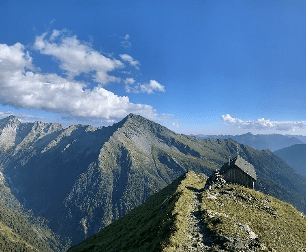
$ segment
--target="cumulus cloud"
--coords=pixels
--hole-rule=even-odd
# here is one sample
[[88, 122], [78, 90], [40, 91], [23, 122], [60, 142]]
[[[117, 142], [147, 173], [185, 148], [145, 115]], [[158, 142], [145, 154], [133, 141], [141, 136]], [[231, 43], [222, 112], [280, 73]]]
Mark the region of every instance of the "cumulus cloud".
[[165, 87], [156, 81], [154, 80], [150, 80], [150, 82], [145, 84], [140, 85], [140, 90], [145, 93], [151, 94], [155, 92], [155, 91], [160, 92], [165, 92]]
[[122, 60], [127, 62], [134, 67], [139, 70], [139, 67], [138, 67], [140, 64], [140, 62], [136, 60], [134, 60], [130, 55], [124, 54], [120, 54], [122, 55], [119, 55]]
[[138, 83], [135, 85], [130, 85], [134, 83], [135, 82], [131, 82], [125, 81], [126, 87], [125, 85], [125, 89], [127, 93], [138, 93], [142, 92], [143, 93], [152, 94], [155, 92], [165, 92], [165, 87], [156, 81], [151, 79], [149, 83], [142, 84]]
[[[120, 55], [121, 60], [117, 60], [113, 56], [104, 54], [93, 49], [91, 44], [79, 41], [76, 36], [72, 36], [65, 30], [54, 30], [50, 33], [44, 33], [36, 38], [32, 49], [36, 50], [42, 54], [50, 56], [58, 62], [60, 68], [65, 75], [62, 76], [56, 73], [42, 73], [40, 69], [33, 64], [33, 60], [29, 51], [20, 42], [13, 45], [0, 44], [0, 103], [4, 105], [9, 105], [16, 108], [37, 109], [60, 113], [63, 118], [78, 118], [78, 120], [86, 118], [91, 120], [102, 119], [106, 122], [114, 122], [129, 113], [133, 113], [144, 115], [148, 118], [154, 120], [164, 120], [165, 116], [158, 114], [152, 106], [144, 104], [135, 104], [131, 102], [127, 96], [119, 96], [109, 91], [104, 88], [105, 84], [112, 82], [124, 82], [127, 92], [144, 93], [164, 92], [164, 87], [153, 79], [149, 83], [141, 84], [135, 84], [136, 80], [131, 77], [123, 79], [119, 78], [117, 73], [123, 73], [122, 69], [126, 66], [124, 62], [138, 69], [140, 64], [139, 61], [133, 59], [130, 55], [124, 54]], [[77, 81], [77, 77], [84, 73], [92, 81], [96, 82], [95, 87], [91, 89], [88, 88], [88, 83]], [[126, 35], [124, 39], [128, 40], [130, 36]], [[129, 72], [125, 74], [133, 74]]]
[[127, 78], [124, 80], [125, 84], [134, 84], [135, 83], [135, 79], [133, 78]]
[[139, 93], [139, 84], [133, 85], [135, 83], [135, 79], [133, 78], [127, 78], [124, 80], [125, 86], [125, 91], [128, 93]]
[[[65, 114], [69, 116], [102, 118], [107, 120], [111, 120], [122, 117], [131, 112], [144, 115], [152, 120], [158, 116], [152, 106], [142, 104], [132, 104], [127, 96], [119, 96], [105, 89], [100, 84], [92, 89], [86, 89], [86, 85], [82, 82], [76, 81], [70, 78], [83, 72], [96, 71], [96, 78], [102, 78], [99, 82], [106, 83], [112, 76], [108, 76], [108, 72], [123, 65], [119, 61], [105, 57], [84, 44], [80, 43], [75, 37], [61, 38], [59, 44], [52, 42], [51, 39], [56, 40], [61, 33], [54, 31], [48, 41], [45, 34], [36, 38], [35, 47], [42, 53], [53, 56], [60, 60], [62, 69], [66, 70], [69, 77], [65, 78], [53, 73], [44, 74], [36, 70], [29, 53], [22, 44], [18, 43], [11, 46], [4, 44], [0, 44], [0, 104], [31, 109], [41, 109]], [[101, 76], [97, 76], [100, 72]]]
[[131, 85], [127, 83], [126, 83], [125, 87], [125, 91], [128, 93], [137, 93], [141, 92], [139, 90], [139, 84], [137, 85]]
[[[164, 86], [154, 80], [150, 80], [149, 83], [133, 85], [135, 82], [134, 78], [127, 78], [124, 80], [117, 76], [111, 75], [110, 73], [116, 70], [124, 68], [125, 66], [124, 61], [139, 71], [140, 62], [127, 54], [120, 54], [121, 61], [111, 57], [107, 57], [101, 53], [93, 49], [89, 43], [82, 42], [77, 39], [77, 36], [70, 36], [66, 30], [58, 31], [60, 30], [53, 30], [52, 34], [44, 33], [36, 38], [33, 48], [42, 54], [51, 56], [60, 62], [60, 67], [67, 76], [69, 80], [73, 80], [77, 76], [83, 73], [91, 75], [94, 81], [102, 85], [112, 82], [118, 82], [122, 81], [126, 84], [125, 89], [127, 93], [146, 93], [151, 94], [155, 92], [165, 92]], [[122, 71], [120, 72], [131, 74], [130, 72]], [[128, 33], [124, 38], [129, 39]]]
[[[119, 82], [120, 78], [108, 74], [117, 69], [124, 67], [124, 64], [119, 60], [107, 57], [92, 48], [90, 44], [79, 41], [76, 36], [68, 36], [65, 30], [62, 31], [54, 30], [49, 37], [47, 32], [35, 38], [34, 49], [38, 50], [42, 54], [49, 55], [59, 60], [60, 62], [60, 68], [65, 71], [69, 79], [72, 79], [76, 76], [78, 76], [82, 73], [93, 73], [93, 80], [101, 84], [106, 84], [110, 82]], [[131, 62], [135, 65], [134, 61]]]
[[1, 71], [1, 75], [5, 74], [7, 72], [22, 71], [27, 68], [29, 69], [33, 69], [32, 63], [32, 59], [29, 54], [29, 52], [24, 52], [24, 47], [21, 43], [16, 43], [16, 44], [12, 46], [8, 46], [4, 44], [0, 44], [0, 55]]
[[280, 131], [293, 131], [297, 129], [301, 129], [306, 127], [306, 121], [271, 121], [270, 119], [260, 118], [256, 120], [249, 120], [245, 121], [238, 118], [234, 118], [228, 114], [224, 115], [221, 116], [224, 122], [228, 124], [233, 125], [239, 128], [250, 129], [256, 129], [260, 130], [265, 129], [274, 129]]

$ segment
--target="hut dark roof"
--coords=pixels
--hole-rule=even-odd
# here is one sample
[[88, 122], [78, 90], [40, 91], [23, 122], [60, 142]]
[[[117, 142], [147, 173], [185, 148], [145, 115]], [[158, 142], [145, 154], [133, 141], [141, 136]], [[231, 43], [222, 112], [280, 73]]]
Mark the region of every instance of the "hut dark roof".
[[234, 166], [235, 166], [239, 167], [242, 171], [250, 176], [255, 180], [257, 180], [257, 178], [254, 166], [238, 155], [236, 157], [232, 159], [221, 167], [220, 172], [220, 174], [224, 173], [228, 170]]

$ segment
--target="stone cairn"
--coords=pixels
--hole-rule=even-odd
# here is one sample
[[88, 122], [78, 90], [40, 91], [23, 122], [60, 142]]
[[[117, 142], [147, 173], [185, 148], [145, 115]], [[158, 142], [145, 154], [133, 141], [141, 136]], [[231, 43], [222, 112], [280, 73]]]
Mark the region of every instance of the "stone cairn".
[[219, 189], [226, 185], [227, 184], [225, 180], [221, 174], [220, 174], [218, 170], [217, 170], [208, 178], [204, 188], [206, 190], [212, 190], [217, 188]]

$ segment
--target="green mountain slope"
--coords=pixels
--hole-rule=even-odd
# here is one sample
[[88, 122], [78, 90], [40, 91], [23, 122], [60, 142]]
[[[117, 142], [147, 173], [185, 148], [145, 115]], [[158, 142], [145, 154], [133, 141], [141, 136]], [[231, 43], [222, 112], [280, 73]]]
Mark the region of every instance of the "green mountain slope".
[[249, 189], [236, 185], [226, 185], [208, 190], [203, 190], [206, 180], [204, 175], [197, 175], [193, 172], [189, 172], [175, 180], [172, 184], [152, 196], [144, 203], [133, 210], [128, 214], [76, 246], [68, 250], [69, 252], [96, 251], [179, 251], [273, 251], [306, 251], [306, 217], [291, 205], [257, 191]]
[[17, 199], [12, 195], [10, 190], [4, 182], [4, 177], [0, 171], [0, 244], [0, 251], [40, 251], [44, 252], [53, 251], [64, 251], [67, 249], [61, 243], [59, 236], [52, 232], [48, 227], [45, 219], [34, 217], [32, 212], [23, 208]]
[[[210, 175], [214, 169], [219, 169], [237, 150], [237, 144], [234, 140], [210, 139], [201, 139], [176, 133], [158, 124], [136, 115], [131, 114], [120, 122], [109, 127], [96, 128], [82, 125], [75, 125], [65, 128], [57, 124], [50, 124], [39, 122], [23, 124], [13, 117], [0, 120], [0, 139], [6, 139], [0, 143], [0, 162], [9, 187], [16, 198], [27, 208], [33, 210], [34, 214], [48, 219], [52, 230], [61, 235], [62, 239], [71, 238], [73, 246], [92, 235], [144, 202], [147, 198], [168, 185], [181, 175], [190, 170]], [[301, 177], [281, 159], [269, 151], [259, 151], [238, 143], [238, 149], [241, 156], [254, 165], [258, 176], [258, 181], [254, 184], [257, 189], [291, 203], [299, 210], [306, 212], [306, 179]]]
[[171, 215], [176, 202], [180, 195], [177, 189], [184, 177], [182, 176], [178, 178], [171, 184], [147, 199], [145, 203], [135, 208], [126, 216], [121, 218], [110, 225], [103, 229], [97, 234], [92, 236], [71, 250], [67, 251], [120, 251], [120, 249], [127, 248], [136, 251], [158, 251], [162, 243], [166, 237], [170, 237], [174, 222], [174, 216]]
[[306, 144], [297, 144], [292, 146], [278, 150], [274, 152], [275, 154], [287, 162], [290, 166], [294, 168], [300, 173], [306, 176]]

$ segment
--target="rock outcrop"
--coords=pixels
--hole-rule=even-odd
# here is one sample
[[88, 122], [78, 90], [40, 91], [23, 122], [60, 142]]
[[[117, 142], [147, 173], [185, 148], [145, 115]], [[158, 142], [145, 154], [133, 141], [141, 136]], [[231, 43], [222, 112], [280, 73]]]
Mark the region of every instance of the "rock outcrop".
[[212, 190], [216, 189], [220, 189], [221, 188], [227, 184], [225, 180], [221, 174], [220, 174], [218, 170], [216, 170], [207, 180], [207, 181], [205, 185], [205, 189]]

